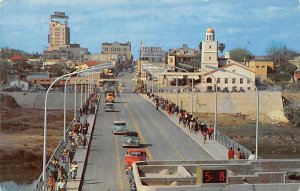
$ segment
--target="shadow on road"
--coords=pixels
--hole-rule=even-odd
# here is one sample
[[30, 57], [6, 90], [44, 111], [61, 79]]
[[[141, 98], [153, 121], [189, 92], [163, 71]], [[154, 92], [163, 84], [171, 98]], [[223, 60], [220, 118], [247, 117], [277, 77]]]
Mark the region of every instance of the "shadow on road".
[[140, 148], [146, 148], [150, 146], [152, 146], [152, 144], [140, 144]]

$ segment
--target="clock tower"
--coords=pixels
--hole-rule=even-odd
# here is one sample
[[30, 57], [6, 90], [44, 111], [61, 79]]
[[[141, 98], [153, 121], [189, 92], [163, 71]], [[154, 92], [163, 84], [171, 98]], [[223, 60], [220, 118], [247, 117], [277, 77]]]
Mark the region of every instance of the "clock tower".
[[206, 32], [206, 36], [205, 41], [202, 42], [202, 46], [201, 65], [201, 69], [204, 71], [209, 71], [213, 70], [213, 69], [209, 67], [218, 68], [218, 41], [215, 41], [215, 32], [213, 28], [208, 28]]

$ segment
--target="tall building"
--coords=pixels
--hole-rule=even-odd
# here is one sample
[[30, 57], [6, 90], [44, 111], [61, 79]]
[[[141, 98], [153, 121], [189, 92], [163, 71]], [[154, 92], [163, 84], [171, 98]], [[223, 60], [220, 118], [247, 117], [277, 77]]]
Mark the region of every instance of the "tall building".
[[113, 57], [115, 57], [112, 55], [118, 55], [118, 59], [122, 62], [120, 63], [126, 63], [129, 61], [131, 61], [131, 43], [129, 42], [125, 43], [121, 43], [117, 42], [109, 43], [105, 42], [107, 43], [102, 43], [102, 47], [101, 54], [103, 54], [107, 55], [108, 58]]
[[201, 65], [201, 69], [204, 71], [208, 71], [213, 69], [209, 67], [217, 68], [218, 66], [218, 41], [215, 41], [215, 32], [213, 28], [208, 28], [206, 32], [206, 36], [205, 41], [202, 42], [202, 48]]
[[65, 12], [54, 12], [54, 14], [50, 16], [50, 25], [49, 30], [48, 41], [49, 45], [48, 50], [49, 51], [59, 50], [60, 48], [65, 47], [70, 44], [70, 29], [68, 26], [68, 20], [69, 18], [66, 14], [65, 16]]

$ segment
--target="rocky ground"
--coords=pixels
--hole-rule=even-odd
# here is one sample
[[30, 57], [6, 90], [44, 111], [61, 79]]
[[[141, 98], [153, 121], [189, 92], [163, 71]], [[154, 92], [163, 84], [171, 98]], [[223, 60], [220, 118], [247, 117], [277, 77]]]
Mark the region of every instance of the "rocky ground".
[[[28, 109], [21, 108], [15, 101], [14, 98], [0, 94], [0, 115], [1, 113], [0, 122], [0, 182], [5, 181], [14, 181], [21, 184], [31, 183], [38, 178], [42, 171], [43, 141], [43, 134], [44, 110]], [[52, 111], [48, 111], [48, 128], [47, 132], [48, 134], [47, 139], [48, 143], [47, 150], [47, 157], [50, 157], [62, 137], [63, 128], [63, 111]], [[68, 122], [72, 119], [72, 114], [70, 113], [67, 118]]]

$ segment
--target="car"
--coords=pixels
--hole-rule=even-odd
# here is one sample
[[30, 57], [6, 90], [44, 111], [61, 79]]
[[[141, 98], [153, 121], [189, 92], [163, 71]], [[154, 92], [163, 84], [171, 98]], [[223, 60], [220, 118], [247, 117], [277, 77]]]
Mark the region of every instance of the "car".
[[114, 112], [115, 110], [114, 104], [112, 103], [106, 103], [105, 108], [105, 112]]
[[141, 161], [146, 161], [147, 157], [147, 154], [145, 150], [141, 149], [128, 149], [126, 154], [124, 158], [124, 165], [126, 173], [127, 175], [130, 170], [131, 172], [132, 166], [132, 165], [134, 162]]
[[138, 136], [138, 133], [134, 131], [129, 131], [125, 133], [123, 138], [122, 139], [123, 148], [130, 147], [140, 147], [140, 140]]
[[112, 127], [112, 133], [115, 135], [122, 135], [126, 134], [129, 130], [129, 128], [127, 126], [125, 121], [114, 121], [114, 123]]
[[22, 91], [22, 89], [16, 86], [8, 86], [10, 87], [6, 87], [2, 90], [5, 91], [11, 92], [18, 91]]

